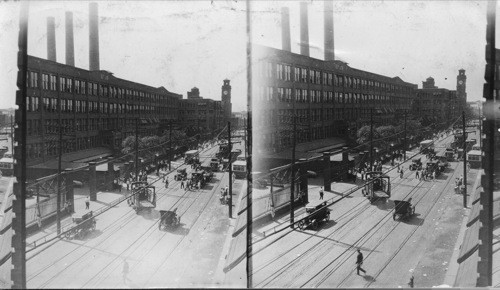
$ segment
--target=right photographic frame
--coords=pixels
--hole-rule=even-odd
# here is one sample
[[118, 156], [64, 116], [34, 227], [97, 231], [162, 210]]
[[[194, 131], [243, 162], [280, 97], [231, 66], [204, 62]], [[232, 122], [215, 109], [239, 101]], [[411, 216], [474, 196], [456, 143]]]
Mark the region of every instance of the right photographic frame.
[[247, 272], [248, 286], [254, 288], [342, 288], [471, 287], [500, 286], [498, 250], [500, 188], [496, 182], [498, 135], [498, 66], [500, 55], [495, 45], [497, 1], [271, 1], [250, 1], [247, 19], [250, 30], [248, 49], [250, 69], [249, 81], [251, 144], [250, 182], [251, 214], [247, 221]]

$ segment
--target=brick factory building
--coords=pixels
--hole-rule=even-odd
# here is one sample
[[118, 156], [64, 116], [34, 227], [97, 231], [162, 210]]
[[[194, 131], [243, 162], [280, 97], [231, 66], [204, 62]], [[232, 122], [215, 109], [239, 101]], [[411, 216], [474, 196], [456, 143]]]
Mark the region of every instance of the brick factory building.
[[[402, 119], [405, 112], [416, 117], [420, 114], [436, 114], [431, 112], [427, 98], [439, 98], [441, 116], [449, 119], [460, 115], [460, 110], [457, 92], [444, 89], [436, 89], [444, 96], [434, 96], [431, 89], [418, 89], [418, 85], [404, 81], [398, 77], [390, 77], [350, 67], [347, 63], [334, 59], [333, 38], [332, 9], [327, 7], [331, 2], [325, 0], [325, 11], [330, 11], [331, 15], [325, 12], [325, 60], [309, 57], [308, 40], [307, 3], [300, 3], [301, 54], [291, 52], [290, 39], [290, 24], [288, 8], [282, 8], [282, 49], [258, 45], [253, 45], [254, 61], [252, 74], [253, 84], [253, 104], [256, 109], [253, 118], [254, 138], [254, 148], [263, 156], [272, 158], [278, 155], [291, 156], [283, 150], [292, 148], [293, 136], [293, 116], [296, 116], [296, 144], [307, 144], [304, 149], [309, 153], [313, 152], [317, 155], [321, 152], [339, 148], [346, 145], [360, 127], [370, 124], [372, 109], [374, 114], [373, 121], [377, 125], [393, 123]], [[465, 71], [460, 69], [458, 79], [463, 85], [457, 86], [458, 90], [463, 87], [461, 95], [465, 101]], [[309, 158], [311, 154], [302, 154], [296, 158]]]
[[[73, 22], [72, 12], [66, 12], [66, 64], [56, 62], [54, 17], [47, 18], [47, 60], [28, 55], [27, 122], [27, 165], [30, 166], [57, 159], [59, 144], [59, 128], [63, 129], [62, 144], [63, 153], [73, 153], [82, 163], [97, 158], [103, 158], [120, 152], [122, 142], [125, 137], [135, 134], [137, 125], [140, 136], [161, 135], [172, 123], [181, 129], [196, 125], [199, 131], [208, 132], [225, 126], [225, 116], [230, 115], [231, 103], [230, 81], [224, 79], [222, 89], [222, 101], [201, 98], [197, 87], [188, 93], [187, 99], [162, 87], [154, 87], [115, 77], [111, 72], [99, 68], [99, 48], [97, 3], [89, 3], [89, 49], [89, 70], [74, 67]], [[41, 167], [54, 167], [46, 164]]]

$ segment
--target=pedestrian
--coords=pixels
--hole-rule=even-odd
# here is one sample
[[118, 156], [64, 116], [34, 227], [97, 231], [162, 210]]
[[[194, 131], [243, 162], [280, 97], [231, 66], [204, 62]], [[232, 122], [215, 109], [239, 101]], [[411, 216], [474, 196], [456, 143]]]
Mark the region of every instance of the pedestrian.
[[127, 276], [128, 276], [129, 270], [129, 265], [125, 258], [123, 261], [123, 267], [122, 271], [123, 277], [123, 282], [126, 283], [128, 279], [129, 280]]
[[321, 187], [319, 192], [320, 196], [320, 200], [324, 200], [323, 199], [324, 194], [323, 187]]
[[180, 188], [183, 189], [184, 187], [184, 180], [181, 180]]
[[436, 178], [436, 171], [432, 171], [434, 172], [432, 173], [433, 175], [432, 176], [434, 181]]
[[365, 275], [366, 273], [366, 271], [362, 268], [361, 267], [363, 263], [363, 255], [359, 249], [356, 251], [358, 252], [356, 264], [357, 265], [356, 270], [357, 268], [357, 275], [361, 275], [359, 273], [360, 269]]
[[403, 179], [403, 169], [401, 169], [400, 174], [400, 178]]
[[90, 203], [90, 198], [91, 197], [87, 196], [85, 201], [86, 209], [89, 209]]
[[168, 187], [169, 184], [168, 179], [165, 179], [165, 188], [169, 188]]
[[130, 191], [131, 180], [129, 179], [127, 179], [126, 183], [127, 187], [127, 191]]
[[398, 161], [397, 165], [398, 169], [398, 172], [400, 172], [400, 163]]
[[415, 174], [415, 178], [417, 179], [421, 178], [419, 176], [419, 170], [417, 169]]
[[365, 176], [365, 171], [363, 168], [361, 171], [361, 178], [364, 182]]
[[414, 288], [414, 276], [412, 275], [408, 284], [410, 287], [410, 288]]

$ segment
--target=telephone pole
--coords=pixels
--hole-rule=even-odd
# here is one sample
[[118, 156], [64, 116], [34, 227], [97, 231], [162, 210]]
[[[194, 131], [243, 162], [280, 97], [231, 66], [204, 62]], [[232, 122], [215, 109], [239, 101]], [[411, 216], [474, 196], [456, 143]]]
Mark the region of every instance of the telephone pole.
[[374, 161], [373, 154], [373, 108], [371, 108], [370, 111], [371, 124], [370, 125], [370, 171], [373, 171], [373, 165]]
[[138, 161], [139, 163], [138, 150], [138, 141], [139, 143], [138, 136], [138, 118], [136, 118], [136, 122], [135, 135], [135, 172], [135, 180], [138, 181], [139, 181], [139, 166]]
[[171, 167], [172, 153], [172, 124], [172, 120], [170, 120], [169, 129], [169, 159], [168, 163], [169, 167], [169, 171], [171, 171]]
[[293, 230], [294, 216], [294, 202], [295, 180], [295, 162], [296, 140], [296, 116], [294, 112], [293, 119], [293, 140], [292, 155], [291, 172], [290, 193], [290, 226]]
[[403, 147], [403, 151], [404, 157], [403, 161], [406, 161], [406, 154], [407, 142], [406, 138], [407, 130], [407, 112], [405, 109], [404, 122], [404, 134]]
[[463, 189], [463, 207], [467, 209], [467, 150], [466, 146], [467, 142], [466, 132], [465, 111], [462, 112], [463, 133]]
[[227, 127], [228, 129], [228, 146], [230, 154], [229, 155], [229, 194], [229, 200], [228, 204], [229, 210], [229, 218], [232, 218], [232, 153], [231, 132], [230, 127], [231, 123], [228, 121]]

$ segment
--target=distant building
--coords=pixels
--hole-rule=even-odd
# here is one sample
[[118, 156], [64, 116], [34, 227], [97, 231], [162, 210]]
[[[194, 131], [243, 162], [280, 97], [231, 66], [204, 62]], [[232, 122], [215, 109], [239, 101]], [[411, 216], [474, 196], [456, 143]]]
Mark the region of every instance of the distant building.
[[199, 88], [194, 87], [189, 91], [187, 93], [187, 99], [180, 99], [179, 110], [179, 125], [188, 128], [197, 128], [198, 131], [207, 133], [223, 127], [224, 117], [224, 112], [222, 102], [204, 98], [200, 96]]
[[413, 103], [412, 110], [412, 114], [417, 117], [422, 119], [425, 126], [430, 125], [445, 126], [450, 124], [461, 115], [460, 102], [457, 95], [457, 91], [437, 87], [433, 78], [431, 76], [422, 82], [422, 88], [416, 91], [416, 97]]

